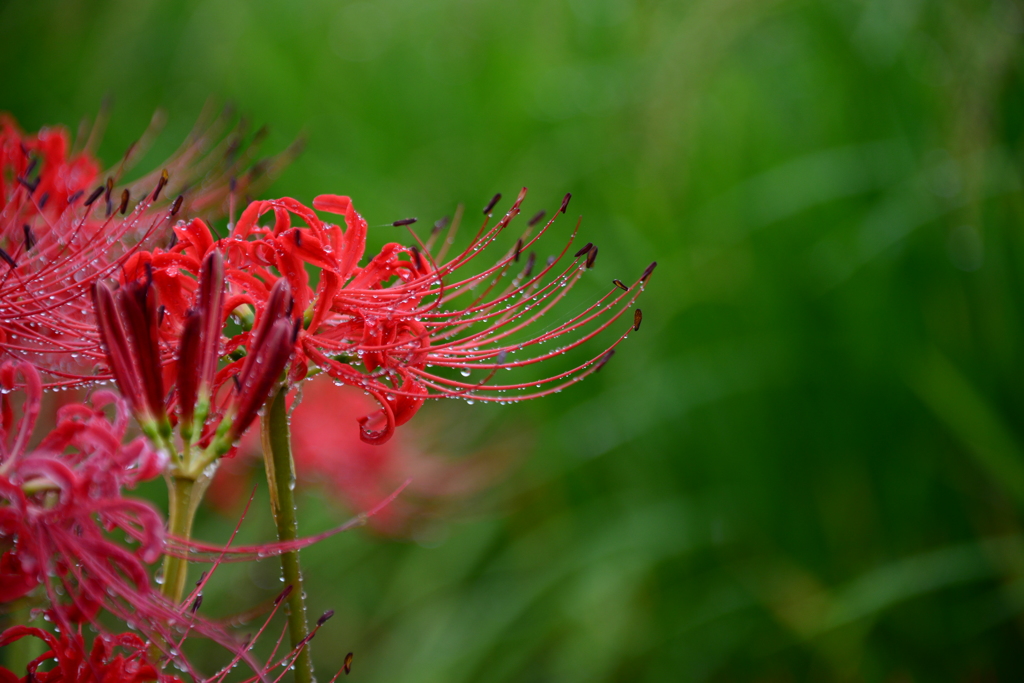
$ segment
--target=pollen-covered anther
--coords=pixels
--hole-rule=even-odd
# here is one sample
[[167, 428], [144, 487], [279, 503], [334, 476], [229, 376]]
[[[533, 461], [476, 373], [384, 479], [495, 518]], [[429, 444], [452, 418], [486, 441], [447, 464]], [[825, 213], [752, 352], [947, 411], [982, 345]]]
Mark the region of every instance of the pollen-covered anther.
[[501, 193], [496, 193], [492, 198], [486, 206], [483, 211], [483, 215], [489, 215], [502, 197]]
[[350, 652], [345, 656], [343, 667], [347, 676], [351, 672], [352, 664], [354, 653]]
[[641, 308], [637, 308], [634, 313], [634, 319], [633, 330], [637, 332], [640, 328], [643, 316]]
[[593, 269], [598, 253], [598, 247], [594, 246], [587, 255], [586, 264], [586, 269]]
[[121, 198], [119, 208], [119, 212], [122, 216], [126, 213], [127, 209], [130, 199], [130, 191], [126, 188], [122, 191]]
[[170, 212], [172, 216], [176, 215], [180, 209], [184, 198], [183, 195], [179, 195], [174, 201], [171, 208], [171, 212]]
[[624, 284], [621, 280], [617, 279], [613, 279], [613, 284], [620, 289], [627, 292], [629, 291], [629, 287]]
[[85, 201], [85, 206], [90, 206], [104, 193], [105, 187], [102, 185], [94, 189], [94, 190]]
[[163, 169], [161, 176], [154, 191], [152, 199], [154, 202], [158, 200], [161, 192], [167, 184], [169, 180], [169, 173], [167, 169]]
[[285, 588], [274, 600], [274, 605], [277, 606], [290, 595], [293, 589], [293, 585], [289, 583]]
[[574, 254], [575, 259], [579, 257], [589, 253], [592, 249], [594, 245], [590, 242], [586, 244]]
[[36, 238], [30, 225], [26, 223], [23, 225], [24, 239], [25, 250], [28, 251], [32, 249], [36, 244]]

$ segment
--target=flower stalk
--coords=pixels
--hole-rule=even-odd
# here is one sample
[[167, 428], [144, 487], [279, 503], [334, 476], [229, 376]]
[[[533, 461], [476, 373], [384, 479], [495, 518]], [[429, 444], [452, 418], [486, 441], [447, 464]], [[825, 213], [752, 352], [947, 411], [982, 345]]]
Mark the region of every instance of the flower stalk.
[[[298, 529], [294, 493], [295, 471], [291, 448], [286, 403], [287, 385], [282, 385], [273, 396], [261, 422], [261, 433], [266, 474], [268, 481], [273, 514], [280, 542], [292, 541], [298, 538]], [[296, 648], [306, 643], [299, 653], [295, 663], [295, 683], [313, 683], [313, 671], [308, 642], [309, 628], [307, 620], [299, 552], [295, 550], [283, 553], [281, 557], [284, 583], [292, 588], [287, 598], [289, 635], [292, 647]]]
[[[188, 477], [168, 475], [169, 507], [168, 529], [170, 533], [185, 541], [190, 540], [196, 507], [193, 497], [196, 482]], [[184, 558], [168, 555], [164, 557], [163, 570], [163, 583], [160, 591], [176, 605], [181, 602], [187, 577], [188, 561]]]

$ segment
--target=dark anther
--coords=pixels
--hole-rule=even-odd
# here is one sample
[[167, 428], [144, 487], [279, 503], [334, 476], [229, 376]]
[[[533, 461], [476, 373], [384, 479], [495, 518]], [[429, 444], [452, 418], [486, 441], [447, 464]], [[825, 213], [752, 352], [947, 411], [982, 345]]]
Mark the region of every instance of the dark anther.
[[[39, 156], [31, 156], [29, 165], [25, 172], [24, 176], [27, 177], [32, 175], [37, 166], [39, 161]], [[29, 153], [23, 149], [24, 156], [29, 156]]]
[[350, 674], [353, 657], [353, 653], [349, 652], [345, 657], [343, 667], [346, 675]]
[[265, 123], [257, 130], [253, 136], [252, 140], [250, 144], [254, 146], [259, 144], [268, 135], [269, 131], [268, 127]]
[[588, 242], [587, 244], [583, 246], [580, 250], [575, 253], [574, 257], [578, 258], [583, 255], [588, 253], [593, 247], [593, 243]]
[[504, 350], [500, 351], [496, 359], [496, 363], [500, 365], [505, 363], [508, 354], [508, 350], [502, 349]]
[[48, 192], [47, 192], [42, 195], [38, 201], [38, 205], [40, 210], [44, 208], [48, 201], [50, 196]]
[[260, 160], [252, 166], [249, 172], [249, 176], [250, 180], [255, 180], [262, 176], [266, 173], [268, 162], [265, 160]]
[[36, 244], [36, 239], [32, 230], [29, 224], [23, 224], [25, 251], [31, 250]]
[[84, 193], [84, 190], [78, 190], [69, 197], [67, 201], [69, 205], [74, 204], [77, 200], [81, 198]]
[[122, 191], [120, 204], [119, 208], [119, 212], [123, 215], [125, 214], [129, 203], [130, 197], [130, 191], [126, 188]]
[[589, 269], [593, 268], [595, 262], [598, 254], [598, 247], [594, 246], [587, 256], [586, 263], [586, 268]]
[[111, 195], [114, 185], [114, 179], [108, 176], [105, 186], [105, 196], [108, 202], [110, 201]]
[[108, 196], [105, 201], [106, 201], [106, 217], [110, 217], [113, 213], [113, 204], [111, 199]]
[[241, 136], [235, 136], [230, 142], [228, 147], [225, 153], [225, 159], [231, 162], [234, 158], [241, 145]]
[[290, 584], [275, 598], [274, 603], [275, 606], [279, 605], [284, 599], [288, 597], [293, 590], [293, 586]]
[[172, 233], [167, 249], [170, 250], [174, 248], [178, 242], [178, 238], [177, 234], [172, 232]]
[[645, 282], [653, 272], [657, 266], [657, 262], [652, 262], [645, 270], [642, 275], [640, 279], [643, 282]]
[[238, 378], [238, 373], [231, 375], [233, 381], [236, 392], [241, 392], [241, 386], [240, 382]]
[[127, 161], [131, 155], [135, 148], [138, 142], [138, 139], [129, 145], [123, 157], [124, 160]]
[[153, 266], [151, 261], [145, 263], [145, 288], [147, 292], [152, 285], [153, 283]]
[[594, 372], [599, 372], [604, 366], [612, 357], [615, 353], [615, 349], [610, 349], [600, 358], [596, 365]]
[[532, 227], [541, 221], [546, 215], [546, 210], [540, 210], [532, 217], [528, 223], [528, 226]]
[[191, 608], [192, 613], [195, 614], [201, 606], [203, 598], [203, 595], [200, 593], [195, 599]]
[[171, 214], [172, 216], [177, 214], [182, 204], [183, 200], [183, 195], [179, 195], [175, 200], [172, 205], [171, 210]]
[[159, 305], [157, 311], [158, 327], [161, 326], [166, 312], [166, 309], [164, 305]]
[[641, 323], [643, 317], [641, 308], [637, 308], [634, 314], [634, 321], [633, 330], [637, 332], [640, 328]]
[[317, 626], [321, 626], [329, 620], [334, 614], [334, 610], [327, 610], [318, 618], [317, 622]]
[[294, 234], [294, 240], [297, 247], [301, 248], [302, 246], [301, 230], [296, 227]]
[[527, 259], [527, 263], [522, 275], [523, 279], [528, 279], [531, 275], [536, 262], [536, 256], [535, 252], [531, 252]]
[[4, 250], [0, 247], [0, 258], [9, 265], [12, 269], [17, 267], [17, 265], [13, 258]]
[[229, 181], [229, 192], [233, 195], [237, 190], [237, 177], [232, 176]]
[[103, 193], [105, 188], [101, 185], [94, 190], [85, 201], [85, 206], [91, 206]]
[[433, 228], [432, 233], [435, 234], [445, 228], [448, 224], [451, 217], [445, 216], [435, 222]]
[[571, 197], [571, 193], [567, 193], [563, 199], [560, 208], [560, 210], [564, 215], [566, 211]]
[[205, 581], [207, 574], [207, 570], [203, 570], [196, 584], [197, 587], [201, 586], [204, 581]]
[[167, 169], [163, 169], [162, 173], [155, 190], [153, 196], [152, 201], [157, 201], [162, 191], [167, 184], [169, 179], [169, 174]]
[[613, 279], [613, 284], [617, 287], [624, 291], [628, 292], [629, 291], [629, 287], [627, 286], [618, 279]]
[[413, 218], [409, 218], [397, 220], [393, 222], [392, 227], [398, 227], [410, 225], [416, 223], [418, 219], [414, 217]]
[[424, 270], [423, 265], [422, 257], [417, 247], [414, 244], [411, 248], [413, 255], [416, 268], [420, 271]]
[[523, 239], [520, 237], [517, 241], [514, 253], [514, 261], [517, 262], [519, 261], [521, 252], [523, 245]]
[[500, 193], [497, 193], [490, 201], [484, 209], [483, 211], [484, 215], [489, 215], [502, 196]]
[[38, 179], [34, 182], [28, 181], [26, 177], [20, 176], [17, 179], [18, 183], [25, 187], [30, 195], [34, 193], [37, 188], [39, 183]]

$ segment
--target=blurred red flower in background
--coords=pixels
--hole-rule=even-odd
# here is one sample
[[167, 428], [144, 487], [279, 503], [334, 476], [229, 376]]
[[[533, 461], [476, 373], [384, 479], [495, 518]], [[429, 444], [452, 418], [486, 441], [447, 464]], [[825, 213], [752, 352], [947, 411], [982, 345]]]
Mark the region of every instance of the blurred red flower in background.
[[[467, 458], [454, 459], [447, 453], [429, 453], [422, 442], [443, 440], [430, 438], [443, 427], [436, 423], [418, 424], [416, 430], [400, 432], [385, 444], [377, 445], [366, 443], [351, 426], [352, 421], [375, 408], [373, 399], [350, 387], [338, 387], [330, 377], [320, 375], [302, 383], [301, 402], [294, 394], [289, 397], [292, 431], [292, 447], [299, 484], [318, 487], [331, 502], [353, 512], [361, 512], [375, 507], [407, 480], [411, 480], [403, 494], [370, 518], [369, 523], [377, 531], [390, 534], [406, 534], [436, 512], [485, 488], [507, 470], [519, 449], [513, 449], [511, 440], [492, 440], [486, 449]], [[233, 516], [251, 489], [252, 474], [262, 457], [259, 430], [251, 429], [242, 441], [236, 457], [223, 459], [207, 494], [207, 500], [216, 509]]]

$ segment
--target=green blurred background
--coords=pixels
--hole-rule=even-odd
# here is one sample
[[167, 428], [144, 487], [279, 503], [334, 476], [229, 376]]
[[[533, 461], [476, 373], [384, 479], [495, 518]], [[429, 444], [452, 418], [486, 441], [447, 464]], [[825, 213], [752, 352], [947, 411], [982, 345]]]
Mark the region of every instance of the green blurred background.
[[[529, 208], [554, 208], [566, 190], [584, 219], [583, 236], [603, 247], [590, 292], [660, 261], [643, 301], [645, 326], [600, 375], [555, 397], [511, 407], [460, 406], [455, 415], [489, 439], [513, 429], [532, 433], [531, 445], [502, 481], [404, 539], [357, 531], [304, 552], [314, 614], [331, 606], [337, 613], [314, 642], [322, 678], [354, 650], [353, 681], [1024, 681], [1024, 260], [1024, 119], [1024, 12], [1009, 0], [691, 0], [416, 1], [279, 3], [38, 0], [0, 4], [0, 105], [29, 129], [92, 115], [109, 92], [115, 104], [100, 156], [113, 163], [159, 107], [170, 114], [153, 162], [183, 138], [209, 97], [228, 102], [272, 132], [264, 149], [277, 151], [302, 134], [308, 148], [265, 194], [310, 199], [323, 191], [351, 194], [372, 225], [411, 215], [434, 219], [464, 201], [475, 213], [493, 193], [530, 187]], [[258, 578], [270, 569], [237, 573], [208, 598], [211, 613], [263, 599]], [[343, 517], [310, 492], [303, 505], [305, 531], [324, 529]], [[209, 540], [224, 540], [234, 520], [208, 513], [197, 532]]]

